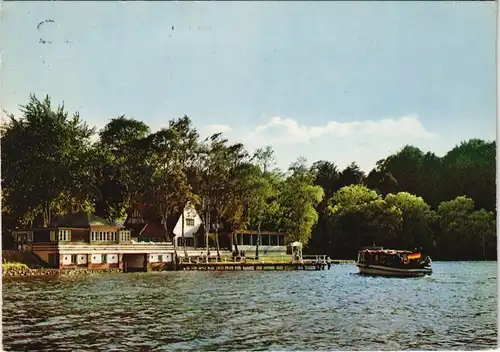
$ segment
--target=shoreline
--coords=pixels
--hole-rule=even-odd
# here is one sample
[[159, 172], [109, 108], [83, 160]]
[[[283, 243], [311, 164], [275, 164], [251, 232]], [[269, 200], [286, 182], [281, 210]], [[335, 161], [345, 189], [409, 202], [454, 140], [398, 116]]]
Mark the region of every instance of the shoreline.
[[62, 269], [50, 268], [11, 268], [7, 270], [2, 270], [2, 279], [9, 278], [32, 277], [40, 277], [63, 276], [82, 276], [97, 273], [121, 273], [123, 270], [114, 268], [110, 269], [99, 269], [77, 268], [66, 268]]

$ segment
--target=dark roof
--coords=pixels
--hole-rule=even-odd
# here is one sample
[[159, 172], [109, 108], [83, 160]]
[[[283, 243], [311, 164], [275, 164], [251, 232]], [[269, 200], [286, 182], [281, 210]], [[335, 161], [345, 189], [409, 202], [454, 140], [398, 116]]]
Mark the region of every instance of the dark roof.
[[182, 212], [181, 211], [173, 213], [167, 217], [167, 228], [169, 232], [173, 233], [173, 231], [175, 227], [181, 216]]
[[[137, 203], [139, 204], [135, 204], [127, 209], [127, 217], [124, 223], [127, 227], [128, 226], [132, 225], [129, 220], [132, 215], [134, 209], [137, 209], [141, 215], [141, 216], [144, 221], [142, 224], [142, 226], [146, 223], [152, 223], [160, 222], [161, 224], [161, 219], [158, 215], [154, 213], [152, 205]], [[167, 229], [172, 232], [180, 217], [182, 212], [181, 211], [170, 214], [167, 219]]]
[[73, 213], [65, 216], [60, 216], [55, 219], [51, 224], [51, 226], [62, 227], [76, 227], [87, 228], [93, 226], [114, 226], [112, 227], [120, 226], [113, 222], [107, 220], [103, 218], [97, 216], [89, 212], [82, 212]]
[[162, 223], [161, 222], [155, 221], [148, 221], [145, 227], [140, 236], [140, 237], [157, 238], [164, 238], [166, 233], [165, 229]]

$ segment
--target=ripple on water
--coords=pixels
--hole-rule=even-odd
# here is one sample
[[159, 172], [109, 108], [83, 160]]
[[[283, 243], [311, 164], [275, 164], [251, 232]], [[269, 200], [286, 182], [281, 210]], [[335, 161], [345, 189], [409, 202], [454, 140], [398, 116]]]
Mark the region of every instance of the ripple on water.
[[78, 279], [50, 278], [19, 280], [3, 283], [3, 340], [5, 350], [66, 350], [83, 351], [166, 350], [218, 351], [241, 350], [390, 350], [413, 349], [418, 350], [492, 348], [496, 346], [497, 320], [496, 263], [434, 262], [435, 272], [429, 277], [406, 280], [359, 276], [354, 266], [346, 265], [333, 266], [331, 271], [311, 272], [277, 272], [269, 271], [133, 273], [118, 275], [93, 275]]

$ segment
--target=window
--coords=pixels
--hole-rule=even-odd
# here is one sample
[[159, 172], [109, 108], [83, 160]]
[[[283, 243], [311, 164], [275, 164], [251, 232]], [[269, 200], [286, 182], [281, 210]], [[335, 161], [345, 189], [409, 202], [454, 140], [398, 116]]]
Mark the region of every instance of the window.
[[70, 234], [70, 230], [59, 230], [58, 233], [59, 237], [59, 241], [70, 241], [71, 239]]
[[163, 255], [158, 255], [158, 260], [159, 262], [163, 262]]
[[266, 246], [270, 245], [269, 241], [269, 237], [266, 233], [266, 235], [261, 235], [261, 244], [265, 246]]
[[185, 221], [186, 226], [190, 226], [193, 227], [194, 225], [194, 219], [192, 218], [186, 218]]
[[77, 264], [77, 255], [71, 255], [71, 263], [73, 264]]
[[106, 254], [102, 254], [101, 257], [101, 263], [107, 263], [107, 256]]
[[257, 239], [258, 235], [256, 234], [252, 234], [251, 237], [251, 244], [255, 246], [256, 244], [257, 246]]
[[243, 234], [243, 245], [250, 245], [250, 241], [251, 235], [249, 234]]
[[284, 244], [284, 235], [278, 235], [278, 245], [283, 246]]
[[276, 235], [270, 235], [270, 245], [276, 246], [278, 243], [278, 236]]
[[56, 241], [56, 239], [55, 230], [51, 230], [50, 233], [50, 241]]

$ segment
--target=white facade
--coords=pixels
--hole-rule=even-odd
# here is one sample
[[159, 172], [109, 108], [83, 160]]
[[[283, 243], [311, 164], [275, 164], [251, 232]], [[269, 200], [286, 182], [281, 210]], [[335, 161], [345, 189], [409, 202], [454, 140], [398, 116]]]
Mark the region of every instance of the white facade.
[[77, 255], [77, 264], [81, 265], [83, 264], [87, 264], [87, 255]]
[[166, 253], [164, 254], [151, 254], [149, 257], [149, 262], [152, 263], [164, 262], [168, 262], [172, 261], [170, 253]]
[[118, 254], [107, 254], [106, 262], [111, 264], [115, 264], [119, 262], [118, 258], [119, 258]]
[[70, 255], [63, 255], [62, 258], [62, 264], [67, 265], [68, 265], [72, 264], [72, 260], [71, 262], [72, 256]]
[[195, 208], [191, 205], [187, 205], [184, 211], [184, 218], [181, 214], [173, 230], [176, 240], [182, 237], [182, 223], [184, 219], [184, 238], [194, 239], [196, 233], [199, 229], [202, 224], [202, 220]]

